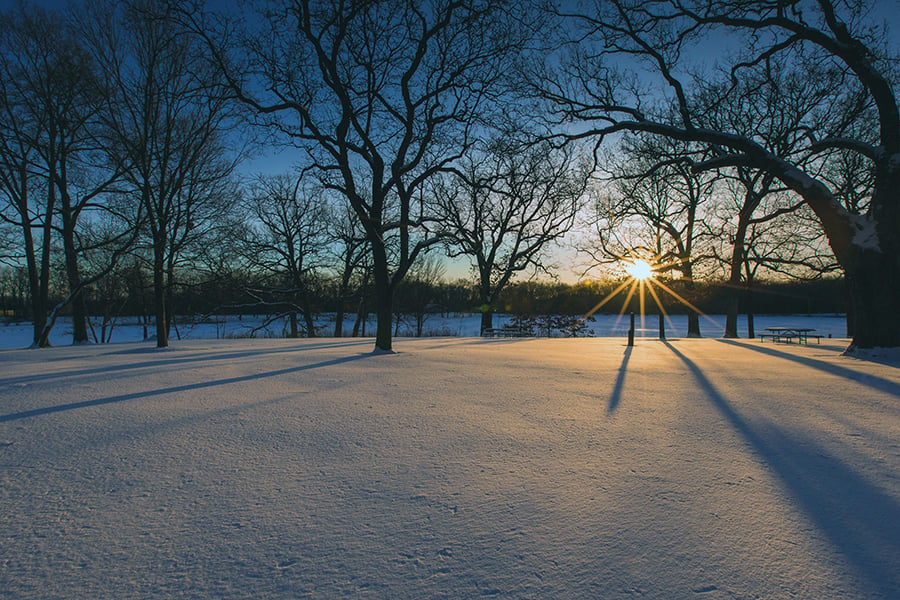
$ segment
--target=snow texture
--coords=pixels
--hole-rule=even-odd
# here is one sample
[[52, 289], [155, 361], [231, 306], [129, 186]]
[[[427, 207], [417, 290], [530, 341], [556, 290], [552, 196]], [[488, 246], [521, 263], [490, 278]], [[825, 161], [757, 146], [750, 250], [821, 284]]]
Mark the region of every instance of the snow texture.
[[875, 362], [842, 355], [846, 338], [804, 346], [747, 340], [698, 339], [640, 340], [629, 349], [622, 338], [532, 339], [429, 338], [395, 340], [396, 354], [374, 355], [371, 339], [190, 340], [159, 351], [149, 343], [0, 350], [0, 597], [13, 599], [330, 598], [434, 598], [869, 599], [900, 599], [900, 370], [891, 356]]
[[868, 215], [854, 215], [849, 215], [850, 222], [855, 231], [852, 243], [859, 248], [865, 250], [871, 250], [876, 252], [880, 252], [880, 244], [876, 224]]

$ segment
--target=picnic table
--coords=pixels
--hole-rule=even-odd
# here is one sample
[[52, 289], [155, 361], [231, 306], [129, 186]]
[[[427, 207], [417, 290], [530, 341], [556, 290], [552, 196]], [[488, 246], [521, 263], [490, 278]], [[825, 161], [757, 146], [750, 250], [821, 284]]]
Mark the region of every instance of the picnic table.
[[765, 338], [771, 338], [773, 342], [777, 342], [792, 343], [795, 338], [799, 344], [808, 344], [808, 338], [815, 338], [819, 344], [822, 336], [814, 333], [816, 330], [813, 328], [791, 327], [768, 327], [764, 330], [768, 333], [759, 334], [760, 341], [764, 341]]
[[498, 328], [487, 328], [483, 330], [482, 335], [485, 337], [530, 337], [533, 333], [530, 328], [512, 325], [505, 325]]

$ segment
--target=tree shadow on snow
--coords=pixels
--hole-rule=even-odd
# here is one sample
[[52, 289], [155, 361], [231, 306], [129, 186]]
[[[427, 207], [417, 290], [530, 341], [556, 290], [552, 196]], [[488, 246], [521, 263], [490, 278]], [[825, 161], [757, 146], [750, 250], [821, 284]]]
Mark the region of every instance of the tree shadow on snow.
[[764, 347], [746, 344], [724, 339], [717, 339], [721, 343], [750, 350], [771, 356], [788, 360], [847, 379], [871, 388], [894, 396], [900, 400], [900, 384], [890, 380], [857, 371], [849, 368], [812, 358], [781, 351], [771, 347]]
[[611, 396], [610, 397], [607, 412], [610, 415], [616, 411], [620, 403], [627, 370], [627, 366], [633, 349], [632, 345], [625, 348], [622, 362], [618, 372]]
[[0, 415], [0, 423], [7, 422], [83, 408], [100, 406], [142, 399], [155, 396], [188, 392], [200, 389], [222, 386], [274, 377], [309, 370], [337, 365], [365, 358], [374, 357], [370, 352], [356, 355], [346, 356], [311, 364], [292, 367], [266, 372], [229, 378], [198, 382], [154, 390], [143, 391], [91, 400], [63, 404], [2, 415]]
[[50, 381], [63, 378], [102, 375], [108, 377], [115, 372], [142, 371], [150, 371], [166, 367], [206, 362], [229, 361], [259, 357], [264, 355], [294, 353], [315, 350], [373, 344], [371, 339], [362, 340], [358, 339], [354, 341], [336, 342], [328, 342], [298, 345], [289, 345], [273, 348], [255, 348], [244, 350], [232, 350], [220, 352], [205, 350], [198, 352], [189, 348], [185, 349], [177, 347], [160, 348], [145, 346], [125, 350], [115, 349], [97, 356], [139, 355], [148, 359], [139, 363], [131, 363], [84, 368], [14, 377], [0, 378], [0, 385], [16, 385]]
[[746, 440], [780, 480], [799, 506], [870, 587], [870, 591], [886, 598], [900, 598], [900, 507], [893, 498], [869, 482], [850, 465], [840, 460], [807, 436], [800, 436], [770, 423], [753, 424], [744, 419], [718, 390], [697, 365], [668, 343], [663, 342], [683, 362], [708, 398]]

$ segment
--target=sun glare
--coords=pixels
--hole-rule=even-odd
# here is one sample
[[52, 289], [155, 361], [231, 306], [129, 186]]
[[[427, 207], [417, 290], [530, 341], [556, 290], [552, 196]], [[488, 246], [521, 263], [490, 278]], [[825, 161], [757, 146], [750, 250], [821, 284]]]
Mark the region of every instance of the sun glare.
[[653, 277], [654, 272], [651, 266], [646, 262], [642, 260], [638, 260], [626, 265], [625, 270], [630, 276], [637, 280], [644, 280]]

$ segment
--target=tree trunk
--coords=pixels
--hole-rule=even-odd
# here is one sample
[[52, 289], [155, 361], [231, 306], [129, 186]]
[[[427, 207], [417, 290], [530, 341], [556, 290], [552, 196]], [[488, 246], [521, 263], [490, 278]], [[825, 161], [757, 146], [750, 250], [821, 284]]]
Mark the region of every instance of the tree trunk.
[[375, 311], [376, 317], [376, 329], [375, 350], [383, 352], [392, 352], [392, 290], [385, 277], [380, 277], [376, 272], [375, 293], [376, 307]]
[[[688, 321], [687, 338], [701, 338], [700, 321], [699, 314], [692, 306], [688, 306], [689, 312], [687, 316]], [[684, 260], [685, 267], [682, 272], [683, 276], [682, 282], [686, 279], [685, 290], [691, 292], [695, 289], [692, 264], [691, 260]]]
[[372, 253], [373, 257], [373, 269], [375, 288], [375, 301], [376, 329], [375, 352], [392, 352], [393, 285], [391, 285], [387, 255], [384, 247], [373, 243]]
[[154, 249], [154, 294], [157, 348], [164, 348], [168, 347], [168, 324], [167, 295], [164, 258], [162, 250], [157, 242]]
[[81, 280], [74, 240], [73, 224], [67, 223], [68, 219], [64, 217], [63, 230], [63, 236], [64, 256], [67, 280], [70, 291], [78, 290], [71, 301], [73, 332], [73, 344], [84, 344], [89, 342], [87, 327], [86, 307], [84, 301], [83, 290], [80, 290]]
[[338, 338], [343, 337], [343, 325], [344, 317], [345, 313], [343, 304], [343, 300], [341, 300], [335, 318], [335, 322], [333, 338], [334, 337]]
[[702, 337], [700, 330], [700, 320], [699, 315], [695, 310], [691, 309], [687, 316], [688, 320], [688, 325], [687, 338], [698, 338]]
[[741, 275], [744, 262], [746, 237], [749, 217], [756, 205], [745, 200], [744, 206], [741, 210], [734, 241], [730, 263], [730, 275], [728, 285], [729, 302], [724, 335], [725, 338], [738, 338], [737, 328], [741, 289]]
[[52, 191], [54, 186], [49, 186], [48, 201], [45, 211], [42, 232], [41, 263], [37, 273], [38, 285], [38, 293], [36, 297], [34, 322], [35, 328], [35, 345], [40, 348], [50, 347], [49, 336], [50, 330], [47, 326], [49, 322], [48, 316], [49, 300], [49, 285], [51, 261], [52, 219], [55, 203], [55, 196]]
[[751, 339], [755, 338], [755, 332], [754, 311], [752, 299], [752, 293], [751, 288], [752, 280], [748, 277], [746, 293], [746, 304], [745, 308], [747, 323], [747, 337]]
[[484, 304], [482, 307], [481, 319], [480, 332], [483, 335], [485, 331], [493, 327], [493, 311], [489, 304]]
[[848, 310], [848, 329], [853, 335], [851, 349], [865, 349], [879, 347], [900, 347], [900, 257], [894, 252], [880, 252], [872, 250], [859, 251], [855, 260], [844, 265], [850, 300], [850, 310]]
[[900, 347], [900, 235], [900, 202], [897, 195], [900, 188], [900, 168], [895, 158], [876, 169], [876, 182], [868, 213], [865, 217], [847, 214], [828, 193], [816, 187], [810, 187], [804, 197], [819, 219], [828, 238], [829, 243], [845, 274], [849, 299], [847, 328], [852, 340], [849, 350], [882, 347]]
[[32, 343], [34, 347], [41, 347], [41, 336], [46, 320], [46, 298], [43, 297], [40, 282], [39, 270], [33, 241], [30, 230], [27, 225], [23, 225], [27, 269], [30, 300], [30, 308], [33, 327], [33, 336]]
[[738, 291], [729, 288], [729, 297], [724, 335], [725, 338], [738, 338], [737, 328], [739, 309], [739, 302]]
[[301, 301], [303, 309], [303, 315], [308, 338], [312, 338], [317, 337], [316, 329], [308, 293], [305, 287], [303, 287], [301, 293]]

